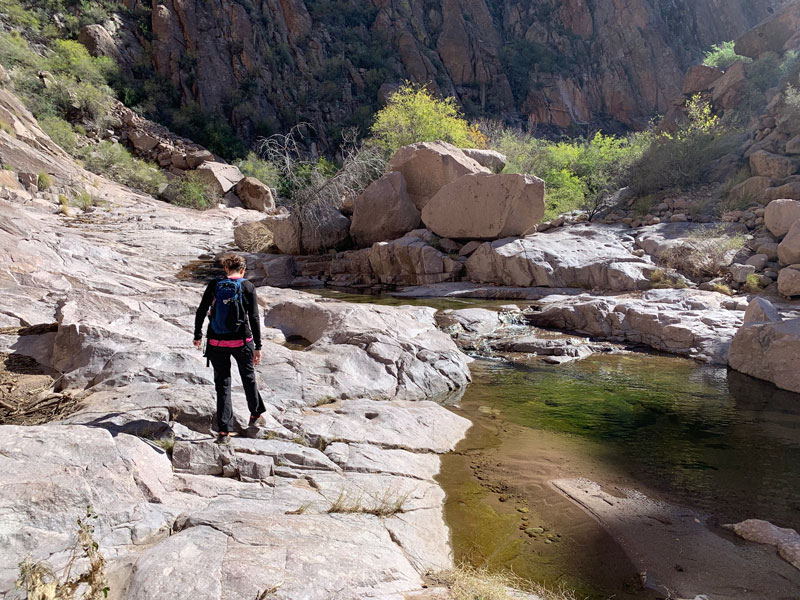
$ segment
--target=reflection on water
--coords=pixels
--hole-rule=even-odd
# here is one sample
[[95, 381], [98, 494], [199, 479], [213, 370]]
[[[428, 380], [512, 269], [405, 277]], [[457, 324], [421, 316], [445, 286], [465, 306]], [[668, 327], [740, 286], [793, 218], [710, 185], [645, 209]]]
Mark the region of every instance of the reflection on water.
[[475, 379], [466, 396], [496, 409], [507, 419], [523, 426], [574, 435], [596, 442], [598, 451], [635, 481], [664, 492], [677, 503], [687, 503], [724, 520], [762, 518], [787, 527], [800, 527], [800, 395], [778, 390], [773, 386], [720, 367], [699, 365], [688, 360], [643, 354], [601, 355], [555, 368], [546, 366], [513, 366], [506, 363], [481, 363], [474, 369]]
[[506, 305], [515, 304], [523, 308], [531, 304], [531, 301], [490, 300], [475, 298], [414, 298], [398, 297], [382, 294], [359, 293], [352, 291], [341, 291], [329, 288], [312, 288], [304, 291], [327, 298], [331, 298], [354, 303], [365, 303], [392, 306], [401, 306], [405, 305], [433, 307], [439, 310], [473, 308], [478, 307], [485, 308], [500, 307]]

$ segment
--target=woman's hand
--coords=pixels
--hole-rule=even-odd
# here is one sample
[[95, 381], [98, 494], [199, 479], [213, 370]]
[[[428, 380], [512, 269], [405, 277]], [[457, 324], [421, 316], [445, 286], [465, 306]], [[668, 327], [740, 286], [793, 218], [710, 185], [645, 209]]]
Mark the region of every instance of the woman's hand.
[[193, 340], [193, 344], [196, 348], [200, 349], [202, 345], [202, 340]]
[[255, 350], [254, 353], [253, 358], [254, 366], [258, 366], [261, 361], [262, 357], [262, 351], [260, 350]]

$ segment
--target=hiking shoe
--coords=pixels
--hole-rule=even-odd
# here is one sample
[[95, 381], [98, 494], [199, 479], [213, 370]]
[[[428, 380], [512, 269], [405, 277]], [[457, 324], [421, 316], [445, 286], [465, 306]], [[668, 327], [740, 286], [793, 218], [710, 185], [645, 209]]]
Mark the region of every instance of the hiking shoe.
[[254, 427], [252, 426], [258, 427], [265, 426], [266, 422], [263, 416], [264, 413], [260, 413], [259, 415], [250, 415], [249, 423], [249, 427]]
[[230, 445], [231, 442], [230, 437], [231, 437], [229, 433], [220, 433], [217, 438], [216, 443], [222, 445]]

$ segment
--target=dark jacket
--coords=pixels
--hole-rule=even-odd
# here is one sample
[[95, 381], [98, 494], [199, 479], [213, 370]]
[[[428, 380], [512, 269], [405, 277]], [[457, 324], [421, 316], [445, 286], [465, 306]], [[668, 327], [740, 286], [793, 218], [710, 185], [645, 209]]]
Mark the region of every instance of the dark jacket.
[[[245, 280], [242, 284], [244, 306], [248, 316], [243, 325], [243, 330], [227, 334], [221, 334], [213, 332], [209, 323], [207, 334], [208, 339], [225, 340], [240, 340], [252, 337], [256, 350], [261, 350], [261, 336], [257, 298], [255, 286], [249, 281]], [[217, 279], [208, 284], [196, 313], [195, 321], [194, 340], [202, 340], [202, 328], [204, 320], [209, 314], [209, 310], [215, 297]]]

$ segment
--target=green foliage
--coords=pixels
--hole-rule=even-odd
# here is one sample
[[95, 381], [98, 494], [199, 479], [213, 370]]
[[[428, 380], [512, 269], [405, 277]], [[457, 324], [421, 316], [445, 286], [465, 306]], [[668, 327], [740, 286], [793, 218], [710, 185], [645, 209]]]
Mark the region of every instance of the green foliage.
[[705, 57], [703, 63], [704, 65], [716, 67], [725, 70], [736, 61], [749, 62], [751, 59], [736, 54], [734, 49], [735, 41], [728, 41], [712, 46], [712, 49], [705, 53]]
[[48, 173], [44, 172], [39, 172], [37, 180], [37, 188], [41, 191], [45, 191], [52, 187], [53, 183], [53, 179]]
[[479, 147], [485, 144], [483, 137], [477, 129], [471, 126], [462, 118], [454, 98], [437, 99], [426, 88], [406, 83], [390, 97], [388, 104], [378, 112], [371, 130], [374, 143], [392, 153], [404, 145], [417, 142], [443, 140], [460, 147]]
[[218, 155], [231, 159], [241, 158], [247, 155], [247, 150], [242, 140], [234, 131], [230, 124], [217, 114], [210, 114], [194, 103], [189, 103], [178, 109], [173, 114], [170, 125], [177, 133], [189, 137]]
[[108, 79], [117, 72], [117, 67], [113, 60], [107, 57], [92, 57], [83, 45], [75, 41], [69, 40], [55, 40], [51, 46], [52, 52], [45, 59], [45, 68], [55, 74], [62, 74], [73, 78], [78, 81], [89, 83], [99, 86], [107, 85]]
[[87, 169], [95, 173], [107, 176], [115, 181], [150, 194], [157, 194], [160, 187], [166, 183], [166, 177], [158, 168], [132, 156], [129, 151], [119, 144], [111, 141], [104, 141], [97, 145], [84, 147], [81, 152], [81, 156]]
[[713, 162], [736, 149], [738, 133], [735, 129], [723, 126], [717, 117], [713, 115], [707, 103], [695, 96], [688, 103], [688, 121], [674, 134], [664, 132], [653, 136], [649, 144], [639, 158], [630, 167], [627, 180], [633, 191], [640, 195], [645, 195], [672, 188], [685, 188], [702, 184], [708, 182]]
[[545, 198], [546, 208], [545, 219], [551, 219], [563, 213], [581, 209], [595, 210], [609, 193], [619, 186], [619, 179], [629, 165], [638, 159], [648, 143], [648, 136], [644, 134], [633, 135], [623, 138], [597, 133], [589, 140], [578, 139], [552, 142], [506, 129], [494, 137], [492, 146], [507, 156], [508, 161], [505, 172], [532, 173], [545, 181], [546, 187]]
[[746, 275], [746, 280], [744, 285], [745, 291], [752, 293], [758, 293], [764, 290], [762, 284], [761, 286], [760, 276], [754, 273]]
[[178, 181], [176, 188], [176, 194], [171, 203], [181, 206], [198, 210], [205, 210], [213, 207], [219, 199], [214, 189], [200, 176], [195, 172], [189, 172]]
[[662, 269], [655, 269], [651, 272], [650, 277], [651, 287], [654, 289], [666, 289], [670, 288], [679, 289], [683, 289], [689, 287], [683, 278], [668, 273]]
[[[43, 57], [34, 52], [26, 40], [14, 33], [0, 32], [0, 62], [11, 67], [11, 75], [22, 99], [37, 118], [54, 117], [73, 121], [82, 119], [92, 123], [97, 127], [102, 127], [106, 122], [113, 93], [105, 82], [116, 70], [109, 58], [92, 58], [81, 44], [67, 40], [58, 40], [53, 43], [52, 50]], [[65, 129], [60, 128], [61, 139], [69, 145], [68, 135], [64, 135]], [[49, 74], [45, 79], [39, 76], [41, 70]]]
[[50, 115], [39, 119], [39, 124], [43, 131], [58, 145], [64, 150], [70, 154], [74, 153], [77, 147], [77, 137], [71, 125], [60, 117]]
[[269, 162], [260, 158], [257, 154], [251, 151], [247, 154], [246, 158], [236, 164], [242, 173], [246, 176], [254, 177], [266, 185], [272, 188], [278, 188], [280, 175], [276, 166]]

